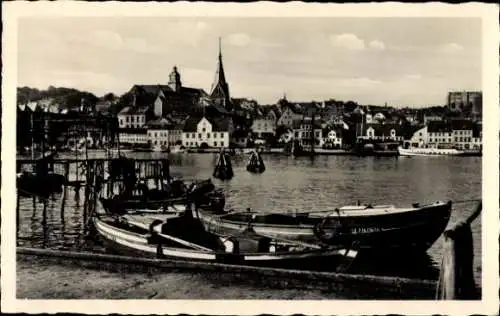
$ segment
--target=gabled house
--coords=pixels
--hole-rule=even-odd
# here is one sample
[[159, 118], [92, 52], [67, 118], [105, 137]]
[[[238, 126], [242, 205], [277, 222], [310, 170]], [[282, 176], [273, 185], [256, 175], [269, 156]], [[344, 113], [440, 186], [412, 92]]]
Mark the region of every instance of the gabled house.
[[324, 128], [323, 128], [322, 132], [323, 140], [323, 144], [322, 146], [329, 149], [334, 148], [341, 148], [343, 143], [343, 128], [336, 126], [334, 127], [328, 126]]
[[173, 127], [173, 123], [165, 118], [159, 118], [148, 122], [146, 127], [147, 129], [148, 139], [152, 146], [171, 146], [175, 144], [169, 144], [169, 137], [170, 131]]
[[281, 108], [281, 116], [278, 120], [277, 125], [280, 126], [284, 126], [289, 128], [293, 128], [293, 123], [294, 121], [302, 119], [303, 115], [302, 111], [297, 105], [288, 103], [287, 104], [283, 104]]
[[145, 126], [148, 119], [152, 117], [150, 108], [144, 106], [136, 107], [129, 106], [122, 109], [117, 115], [118, 119], [119, 128], [141, 128]]
[[314, 140], [314, 146], [322, 146], [323, 142], [323, 130], [321, 122], [317, 121], [307, 120], [297, 120], [293, 122], [292, 130], [293, 128], [293, 139], [298, 140], [300, 145], [307, 147], [312, 145]]
[[370, 140], [387, 141], [403, 141], [404, 139], [403, 132], [401, 126], [397, 124], [366, 124], [364, 127], [362, 136], [358, 136], [358, 139]]
[[253, 134], [256, 138], [260, 139], [264, 139], [270, 136], [275, 135], [276, 131], [276, 127], [277, 119], [275, 112], [269, 107], [263, 108], [265, 107], [260, 107], [257, 111], [257, 113], [253, 121], [251, 128]]
[[225, 148], [229, 147], [230, 136], [233, 131], [232, 121], [229, 117], [215, 118], [211, 118], [204, 116], [201, 117], [193, 116], [187, 119], [184, 125], [182, 136], [182, 145], [188, 148], [202, 148], [206, 147]]

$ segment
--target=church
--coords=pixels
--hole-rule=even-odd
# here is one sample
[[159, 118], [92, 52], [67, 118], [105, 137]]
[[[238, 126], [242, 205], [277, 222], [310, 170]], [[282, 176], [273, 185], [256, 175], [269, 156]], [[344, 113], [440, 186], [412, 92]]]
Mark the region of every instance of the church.
[[128, 93], [127, 92], [129, 108], [148, 108], [148, 119], [166, 117], [184, 117], [187, 115], [195, 115], [209, 113], [216, 115], [227, 115], [231, 113], [233, 108], [229, 92], [229, 88], [224, 71], [220, 38], [219, 41], [219, 51], [217, 65], [214, 81], [209, 94], [202, 89], [182, 86], [181, 75], [176, 65], [169, 74], [168, 84], [144, 85], [134, 85]]

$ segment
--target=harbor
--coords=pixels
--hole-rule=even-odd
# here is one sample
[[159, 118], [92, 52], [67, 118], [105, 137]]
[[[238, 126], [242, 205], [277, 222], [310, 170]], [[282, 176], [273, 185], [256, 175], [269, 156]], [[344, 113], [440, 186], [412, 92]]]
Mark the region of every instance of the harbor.
[[[432, 202], [444, 199], [454, 201], [448, 228], [472, 215], [481, 193], [473, 189], [480, 186], [481, 159], [477, 157], [444, 157], [438, 160], [427, 157], [418, 157], [411, 159], [388, 157], [323, 156], [298, 158], [263, 154], [262, 159], [267, 169], [261, 173], [247, 172], [248, 155], [232, 157], [233, 177], [229, 181], [212, 178], [212, 172], [218, 160], [218, 154], [209, 155], [192, 153], [178, 154], [163, 154], [164, 159], [158, 159], [157, 153], [125, 153], [137, 163], [169, 160], [169, 176], [173, 178], [192, 179], [212, 179], [214, 185], [225, 193], [227, 209], [249, 209], [265, 213], [288, 213], [332, 209], [332, 205], [338, 206], [361, 203], [382, 204], [410, 205], [416, 202]], [[19, 197], [17, 241], [21, 263], [33, 256], [22, 249], [42, 249], [72, 253], [106, 254], [110, 252], [89, 228], [91, 193], [85, 193], [85, 184], [78, 188], [69, 187], [62, 192], [45, 198], [35, 197]], [[412, 280], [428, 292], [421, 291], [422, 298], [431, 298], [440, 272], [440, 266], [443, 256], [443, 237], [441, 236], [428, 251], [414, 256], [399, 256], [397, 252], [391, 255], [365, 258], [360, 255], [349, 268], [347, 276], [374, 278], [371, 282], [383, 280]], [[474, 280], [477, 285], [481, 284], [481, 221], [477, 219], [471, 223], [474, 254]], [[78, 163], [74, 163], [75, 169], [69, 168], [68, 176], [71, 184], [75, 184]], [[434, 177], [428, 180], [428, 186], [422, 185], [423, 179], [419, 179], [422, 169]], [[337, 273], [332, 267], [324, 267], [317, 273], [330, 273], [330, 278]], [[253, 280], [252, 274], [239, 272], [239, 280]], [[399, 293], [403, 296], [418, 298], [415, 290]], [[193, 269], [201, 273], [213, 274], [210, 269], [199, 267]], [[282, 282], [273, 282], [271, 288], [287, 288]], [[48, 266], [54, 268], [54, 262], [66, 262], [64, 258], [52, 259]], [[291, 288], [300, 288], [305, 286], [304, 282], [296, 282]], [[333, 290], [327, 294], [320, 294], [310, 289], [310, 295], [332, 295]], [[208, 292], [202, 292], [199, 298], [211, 298]], [[207, 286], [217, 286], [219, 281], [210, 281]], [[377, 295], [391, 295], [395, 289]], [[246, 286], [242, 293], [254, 291]], [[416, 182], [405, 181], [410, 175]], [[373, 192], [362, 196], [358, 192]], [[462, 163], [464, 159], [469, 160], [467, 164]], [[37, 253], [36, 258], [45, 256]], [[456, 188], [450, 193], [449, 187]], [[179, 277], [186, 276], [184, 271]], [[357, 293], [344, 294], [353, 296]]]
[[[191, 16], [171, 11], [166, 15], [128, 17], [105, 9], [106, 15], [49, 19], [25, 18], [15, 21], [18, 59], [4, 63], [17, 68], [12, 97], [4, 102], [10, 111], [3, 122], [5, 130], [15, 133], [11, 149], [17, 164], [3, 167], [15, 172], [15, 205], [8, 215], [15, 216], [16, 251], [15, 298], [20, 302], [43, 300], [122, 300], [124, 309], [128, 300], [144, 300], [151, 307], [166, 300], [244, 300], [332, 301], [335, 305], [349, 299], [355, 315], [356, 300], [389, 300], [430, 302], [429, 307], [460, 303], [478, 305], [490, 300], [491, 247], [490, 215], [494, 210], [496, 161], [491, 161], [492, 148], [499, 145], [489, 137], [497, 132], [491, 122], [494, 100], [479, 63], [486, 54], [480, 38], [486, 24], [476, 16], [457, 19], [357, 17], [328, 14], [322, 17], [290, 16], [215, 16], [211, 10]], [[367, 305], [368, 313], [399, 314], [396, 309], [379, 312]], [[48, 312], [65, 311], [55, 304]], [[84, 313], [77, 303], [69, 308]], [[302, 312], [297, 308], [285, 314]]]

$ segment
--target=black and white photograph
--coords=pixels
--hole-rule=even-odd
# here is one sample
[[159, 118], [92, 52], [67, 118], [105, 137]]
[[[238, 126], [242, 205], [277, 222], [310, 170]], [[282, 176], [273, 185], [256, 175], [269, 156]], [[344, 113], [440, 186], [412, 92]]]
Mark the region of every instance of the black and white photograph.
[[498, 307], [498, 249], [499, 179], [498, 6], [479, 4], [363, 5], [275, 3], [232, 4], [186, 3], [22, 3], [4, 5], [2, 114], [2, 299], [11, 311], [128, 313], [165, 312], [252, 314], [263, 313], [345, 314], [402, 313], [450, 313], [449, 305], [460, 313], [494, 313]]

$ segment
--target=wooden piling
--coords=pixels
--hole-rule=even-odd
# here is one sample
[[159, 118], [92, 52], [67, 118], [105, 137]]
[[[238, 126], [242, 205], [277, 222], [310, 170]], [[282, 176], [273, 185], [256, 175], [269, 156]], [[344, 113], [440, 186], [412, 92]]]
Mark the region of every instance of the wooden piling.
[[482, 204], [480, 201], [476, 206], [473, 213], [467, 220], [459, 222], [450, 229], [443, 233], [444, 239], [444, 246], [439, 279], [437, 286], [436, 298], [442, 300], [467, 300], [480, 299], [473, 275], [473, 261], [474, 257], [472, 232], [470, 226], [480, 213], [482, 208]]
[[17, 240], [19, 232], [20, 224], [20, 195], [18, 192], [16, 195], [16, 240]]

